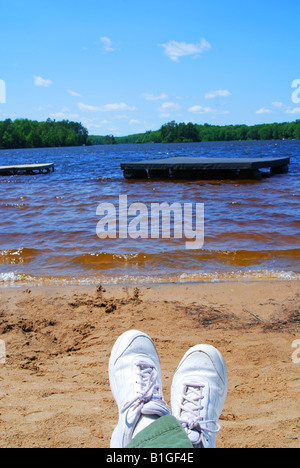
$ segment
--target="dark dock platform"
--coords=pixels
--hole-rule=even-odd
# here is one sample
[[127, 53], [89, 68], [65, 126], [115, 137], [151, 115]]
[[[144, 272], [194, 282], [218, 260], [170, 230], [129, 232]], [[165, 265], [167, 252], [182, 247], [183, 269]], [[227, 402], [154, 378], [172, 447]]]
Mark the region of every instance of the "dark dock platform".
[[167, 179], [196, 179], [200, 180], [211, 179], [261, 179], [264, 174], [285, 174], [289, 171], [290, 158], [217, 158], [175, 157], [163, 159], [124, 163], [120, 165], [126, 179], [146, 179], [150, 178]]
[[4, 166], [0, 166], [0, 175], [11, 175], [24, 174], [31, 175], [42, 174], [46, 174], [52, 172], [54, 172], [55, 168], [53, 163], [49, 163], [47, 164], [34, 164], [24, 165]]

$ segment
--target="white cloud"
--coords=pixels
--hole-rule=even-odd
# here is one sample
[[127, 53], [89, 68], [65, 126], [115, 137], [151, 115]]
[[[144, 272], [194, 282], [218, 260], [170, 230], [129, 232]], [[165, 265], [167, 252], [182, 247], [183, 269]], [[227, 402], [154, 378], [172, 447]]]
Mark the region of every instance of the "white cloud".
[[211, 99], [219, 97], [227, 97], [232, 96], [232, 93], [228, 90], [214, 90], [216, 91], [212, 91], [205, 94], [205, 98], [207, 99]]
[[98, 112], [100, 111], [100, 108], [92, 105], [87, 105], [81, 102], [79, 102], [78, 105], [78, 107], [81, 111]]
[[284, 104], [284, 103], [276, 101], [277, 102], [273, 102], [272, 105], [275, 107], [280, 109], [281, 107], [281, 109], [286, 107]]
[[229, 114], [229, 111], [225, 110], [218, 109], [214, 109], [210, 107], [205, 107], [198, 105], [196, 105], [191, 107], [187, 110], [190, 112], [198, 114], [207, 114], [222, 115]]
[[296, 114], [300, 113], [300, 107], [296, 108], [289, 108], [284, 112], [287, 114]]
[[160, 111], [158, 112], [168, 112], [175, 111], [181, 109], [181, 106], [179, 104], [172, 102], [164, 102], [160, 107], [158, 110]]
[[48, 87], [52, 85], [53, 83], [52, 81], [48, 79], [44, 79], [41, 77], [33, 75], [34, 81], [35, 86], [40, 87]]
[[81, 102], [78, 103], [78, 107], [81, 111], [96, 112], [104, 112], [125, 110], [130, 111], [136, 110], [136, 107], [132, 106], [129, 106], [125, 103], [121, 103], [109, 104], [102, 106], [87, 105]]
[[300, 107], [297, 107], [293, 108], [290, 106], [285, 105], [283, 102], [279, 101], [274, 101], [276, 102], [272, 102], [272, 106], [276, 109], [272, 110], [267, 108], [262, 108], [256, 111], [256, 114], [270, 114], [277, 111], [278, 112], [283, 112], [286, 114], [299, 114], [300, 112]]
[[172, 61], [179, 62], [179, 57], [190, 56], [196, 57], [200, 54], [207, 50], [211, 49], [211, 46], [206, 39], [202, 39], [200, 43], [188, 43], [184, 42], [170, 41], [165, 44], [161, 44], [159, 45], [165, 49], [165, 53]]
[[96, 118], [88, 119], [84, 118], [81, 120], [84, 126], [89, 129], [93, 128], [98, 129], [103, 128], [103, 126], [112, 125], [111, 121], [105, 120], [100, 121]]
[[70, 120], [75, 120], [79, 118], [78, 114], [71, 114], [63, 112], [59, 112], [55, 113], [52, 113], [48, 116], [53, 119]]
[[116, 50], [112, 45], [112, 40], [110, 38], [103, 36], [105, 37], [101, 37], [100, 40], [103, 46], [103, 50], [107, 52], [112, 52]]
[[148, 93], [143, 93], [142, 96], [145, 100], [150, 101], [156, 101], [168, 99], [168, 95], [167, 95], [163, 93], [159, 95], [155, 95]]
[[76, 92], [71, 90], [67, 90], [68, 94], [72, 95], [70, 96], [78, 97], [82, 97], [82, 95]]
[[187, 110], [190, 112], [195, 113], [206, 113], [209, 108], [205, 108], [199, 105], [196, 105], [191, 107]]
[[40, 106], [36, 109], [39, 111], [43, 111], [54, 107], [53, 105], [49, 104], [48, 105]]
[[101, 107], [100, 110], [105, 112], [108, 111], [115, 111], [126, 110], [131, 111], [136, 110], [136, 107], [132, 106], [129, 106], [125, 103], [117, 103], [113, 104], [108, 104]]
[[300, 113], [300, 107], [296, 108], [298, 107], [292, 108], [291, 106], [287, 106], [282, 102], [276, 102], [278, 101], [272, 103], [272, 105], [277, 109], [282, 111], [287, 114], [296, 114]]
[[273, 113], [273, 111], [269, 109], [265, 108], [262, 108], [258, 110], [257, 109], [256, 114], [260, 115], [264, 114], [268, 114]]

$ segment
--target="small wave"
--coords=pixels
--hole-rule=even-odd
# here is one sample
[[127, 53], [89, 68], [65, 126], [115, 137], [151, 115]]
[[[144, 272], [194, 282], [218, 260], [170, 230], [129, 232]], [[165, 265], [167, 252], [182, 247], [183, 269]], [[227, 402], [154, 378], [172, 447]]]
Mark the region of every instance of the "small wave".
[[266, 270], [250, 271], [205, 272], [189, 273], [179, 273], [168, 275], [131, 275], [127, 274], [115, 275], [100, 275], [85, 277], [38, 277], [22, 274], [16, 274], [12, 272], [0, 274], [0, 287], [57, 286], [78, 286], [82, 285], [90, 286], [99, 284], [112, 285], [124, 285], [128, 284], [137, 285], [165, 284], [175, 283], [179, 284], [184, 283], [209, 283], [220, 282], [249, 281], [266, 281], [270, 280], [277, 281], [300, 281], [300, 274], [292, 271]]
[[248, 271], [244, 271], [212, 272], [202, 273], [204, 272], [194, 273], [183, 273], [180, 277], [180, 282], [215, 282], [238, 281], [245, 281], [276, 280], [289, 281], [296, 280], [300, 280], [300, 274], [291, 271], [287, 272], [286, 271], [268, 270], [250, 270]]
[[118, 263], [123, 265], [131, 262], [135, 263], [140, 262], [144, 262], [150, 259], [151, 255], [144, 253], [134, 253], [122, 254], [102, 252], [96, 252], [77, 256], [72, 259], [72, 263], [84, 265], [89, 265], [94, 266], [96, 265], [109, 267]]
[[17, 274], [13, 272], [7, 273], [0, 273], [0, 287], [13, 287], [36, 286], [55, 286], [78, 285], [85, 285], [97, 283], [97, 280], [92, 278], [58, 277], [41, 277], [24, 274]]
[[40, 251], [35, 249], [21, 248], [13, 250], [0, 250], [0, 264], [8, 264], [12, 265], [26, 263], [30, 262], [33, 259], [40, 255]]
[[4, 204], [1, 208], [8, 209], [14, 208], [21, 209], [26, 209], [30, 206], [28, 204], [24, 203], [17, 203], [13, 204], [9, 203]]
[[214, 261], [222, 263], [227, 263], [238, 266], [248, 266], [258, 264], [267, 261], [279, 260], [280, 259], [293, 260], [295, 261], [300, 259], [300, 249], [290, 249], [284, 250], [259, 250], [255, 251], [245, 250], [238, 250], [234, 251], [228, 250], [204, 250], [196, 254], [199, 261]]
[[173, 251], [148, 253], [144, 252], [132, 253], [117, 253], [101, 252], [81, 254], [68, 260], [69, 265], [77, 269], [80, 268], [96, 270], [110, 270], [131, 268], [154, 269], [163, 272], [171, 269], [177, 271], [192, 270], [199, 269], [200, 264], [202, 270], [223, 269], [224, 265], [229, 265], [233, 268], [250, 268], [256, 265], [261, 265], [262, 268], [276, 266], [288, 269], [292, 267], [300, 258], [300, 249], [266, 250], [259, 250], [255, 251], [247, 250], [203, 250], [198, 251], [174, 250]]
[[101, 182], [107, 182], [114, 181], [115, 179], [111, 177], [97, 177], [93, 180]]
[[24, 284], [24, 285], [28, 284], [32, 282], [35, 283], [36, 279], [30, 275], [16, 274], [12, 272], [8, 272], [10, 273], [1, 273], [0, 276], [0, 286], [7, 286], [5, 287], [20, 285]]

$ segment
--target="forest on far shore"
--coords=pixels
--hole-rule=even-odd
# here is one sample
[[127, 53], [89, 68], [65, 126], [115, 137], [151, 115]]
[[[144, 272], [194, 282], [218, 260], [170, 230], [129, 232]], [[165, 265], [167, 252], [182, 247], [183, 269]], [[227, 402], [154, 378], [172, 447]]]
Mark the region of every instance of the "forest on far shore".
[[59, 122], [49, 119], [45, 122], [41, 122], [24, 119], [17, 119], [13, 121], [10, 118], [4, 121], [0, 121], [0, 149], [38, 148], [47, 147], [81, 146], [87, 144], [88, 134], [87, 130], [81, 123], [73, 122], [66, 120]]
[[300, 120], [293, 122], [265, 124], [260, 124], [251, 126], [243, 125], [232, 125], [220, 126], [207, 124], [179, 123], [172, 121], [163, 125], [159, 130], [121, 137], [116, 137], [112, 135], [100, 136], [90, 136], [89, 140], [92, 145], [101, 144], [120, 144], [153, 143], [173, 143], [196, 142], [221, 141], [269, 140], [296, 139], [300, 139]]
[[165, 143], [178, 143], [220, 141], [274, 140], [291, 139], [300, 139], [300, 119], [293, 122], [252, 125], [232, 125], [220, 126], [207, 124], [179, 123], [172, 121], [163, 125], [159, 130], [121, 137], [111, 135], [101, 136], [89, 136], [86, 128], [80, 123], [64, 120], [59, 122], [49, 119], [44, 122], [33, 121], [28, 119], [5, 120], [0, 122], [0, 149], [37, 148], [93, 145], [122, 144]]

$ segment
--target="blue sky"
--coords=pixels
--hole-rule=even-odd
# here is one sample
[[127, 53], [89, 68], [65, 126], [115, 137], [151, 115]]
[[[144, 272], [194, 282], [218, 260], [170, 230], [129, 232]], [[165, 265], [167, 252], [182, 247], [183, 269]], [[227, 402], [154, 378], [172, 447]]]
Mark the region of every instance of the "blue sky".
[[[218, 124], [250, 124], [300, 120], [300, 99], [292, 99], [292, 95], [300, 86], [300, 2], [296, 0], [254, 0], [241, 2], [236, 0], [109, 0], [71, 0], [0, 0], [0, 89], [0, 119], [30, 118], [41, 121], [50, 118], [58, 120], [66, 119], [80, 121], [88, 128], [90, 134], [107, 135], [124, 135], [159, 129], [161, 125], [169, 121]], [[3, 97], [3, 81], [6, 86], [5, 103]]]

